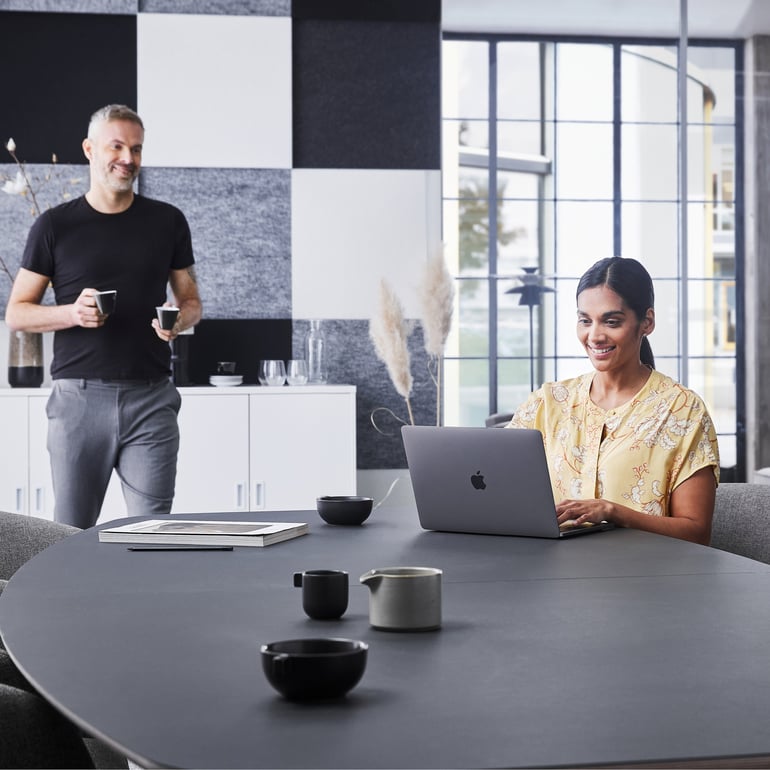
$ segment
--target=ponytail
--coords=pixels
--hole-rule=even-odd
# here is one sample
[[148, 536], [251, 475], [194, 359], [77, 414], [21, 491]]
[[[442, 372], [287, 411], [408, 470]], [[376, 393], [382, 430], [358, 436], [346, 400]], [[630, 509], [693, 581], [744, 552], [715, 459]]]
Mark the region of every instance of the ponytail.
[[655, 368], [655, 362], [654, 357], [648, 337], [645, 335], [642, 339], [641, 343], [640, 356], [641, 363], [649, 367], [654, 370]]

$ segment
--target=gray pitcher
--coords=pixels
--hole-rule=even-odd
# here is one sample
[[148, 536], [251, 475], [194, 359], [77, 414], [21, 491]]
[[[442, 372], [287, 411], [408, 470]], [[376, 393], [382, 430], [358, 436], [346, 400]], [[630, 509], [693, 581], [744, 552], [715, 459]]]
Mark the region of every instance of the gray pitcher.
[[389, 567], [370, 570], [360, 577], [360, 581], [370, 589], [370, 624], [376, 629], [399, 631], [426, 631], [440, 628], [442, 620], [441, 603], [442, 570], [428, 567]]

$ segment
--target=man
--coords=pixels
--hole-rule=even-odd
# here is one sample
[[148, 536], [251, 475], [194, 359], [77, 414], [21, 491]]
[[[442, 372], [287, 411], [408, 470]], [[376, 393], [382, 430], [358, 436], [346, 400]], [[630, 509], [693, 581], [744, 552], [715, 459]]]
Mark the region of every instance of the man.
[[[6, 311], [6, 322], [11, 329], [55, 333], [51, 374], [53, 385], [47, 408], [49, 420], [48, 447], [51, 461], [57, 521], [84, 528], [96, 523], [113, 467], [120, 477], [129, 515], [168, 514], [173, 499], [179, 438], [177, 416], [181, 398], [170, 380], [170, 342], [181, 331], [198, 323], [202, 313], [196, 280], [190, 230], [184, 215], [175, 207], [133, 193], [140, 167], [145, 128], [138, 114], [125, 105], [108, 105], [93, 114], [82, 147], [90, 166], [90, 188], [85, 195], [44, 212], [33, 224]], [[160, 329], [154, 308], [167, 302], [167, 285], [180, 312], [173, 330]], [[95, 292], [117, 290], [115, 311], [106, 316], [96, 307]], [[50, 282], [57, 304], [45, 306], [41, 301]]]

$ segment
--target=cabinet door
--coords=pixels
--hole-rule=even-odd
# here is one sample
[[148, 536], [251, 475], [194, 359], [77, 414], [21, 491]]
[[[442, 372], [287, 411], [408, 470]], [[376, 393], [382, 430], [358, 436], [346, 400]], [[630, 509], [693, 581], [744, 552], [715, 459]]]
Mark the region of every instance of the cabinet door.
[[251, 510], [298, 510], [315, 509], [317, 496], [356, 494], [355, 413], [355, 395], [351, 393], [311, 393], [287, 389], [285, 394], [278, 388], [275, 393], [251, 395], [250, 421], [251, 425]]
[[175, 496], [172, 513], [220, 512], [248, 510], [249, 407], [248, 395], [235, 393], [204, 395], [183, 394], [182, 406], [179, 415], [180, 439]]
[[11, 512], [25, 514], [29, 513], [28, 454], [28, 416], [26, 396], [5, 396], [0, 399], [0, 422], [3, 438], [0, 442], [0, 509]]
[[49, 455], [47, 449], [47, 438], [48, 422], [45, 409], [48, 399], [48, 393], [29, 397], [29, 514], [39, 517], [54, 520], [54, 497]]

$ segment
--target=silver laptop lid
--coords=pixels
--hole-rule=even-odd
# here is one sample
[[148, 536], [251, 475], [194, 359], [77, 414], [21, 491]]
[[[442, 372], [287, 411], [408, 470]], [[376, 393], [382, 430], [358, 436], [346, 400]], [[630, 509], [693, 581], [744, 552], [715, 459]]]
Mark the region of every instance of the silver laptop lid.
[[523, 429], [403, 426], [402, 435], [421, 526], [426, 529], [470, 533], [558, 538], [560, 534], [542, 437], [539, 431]]

